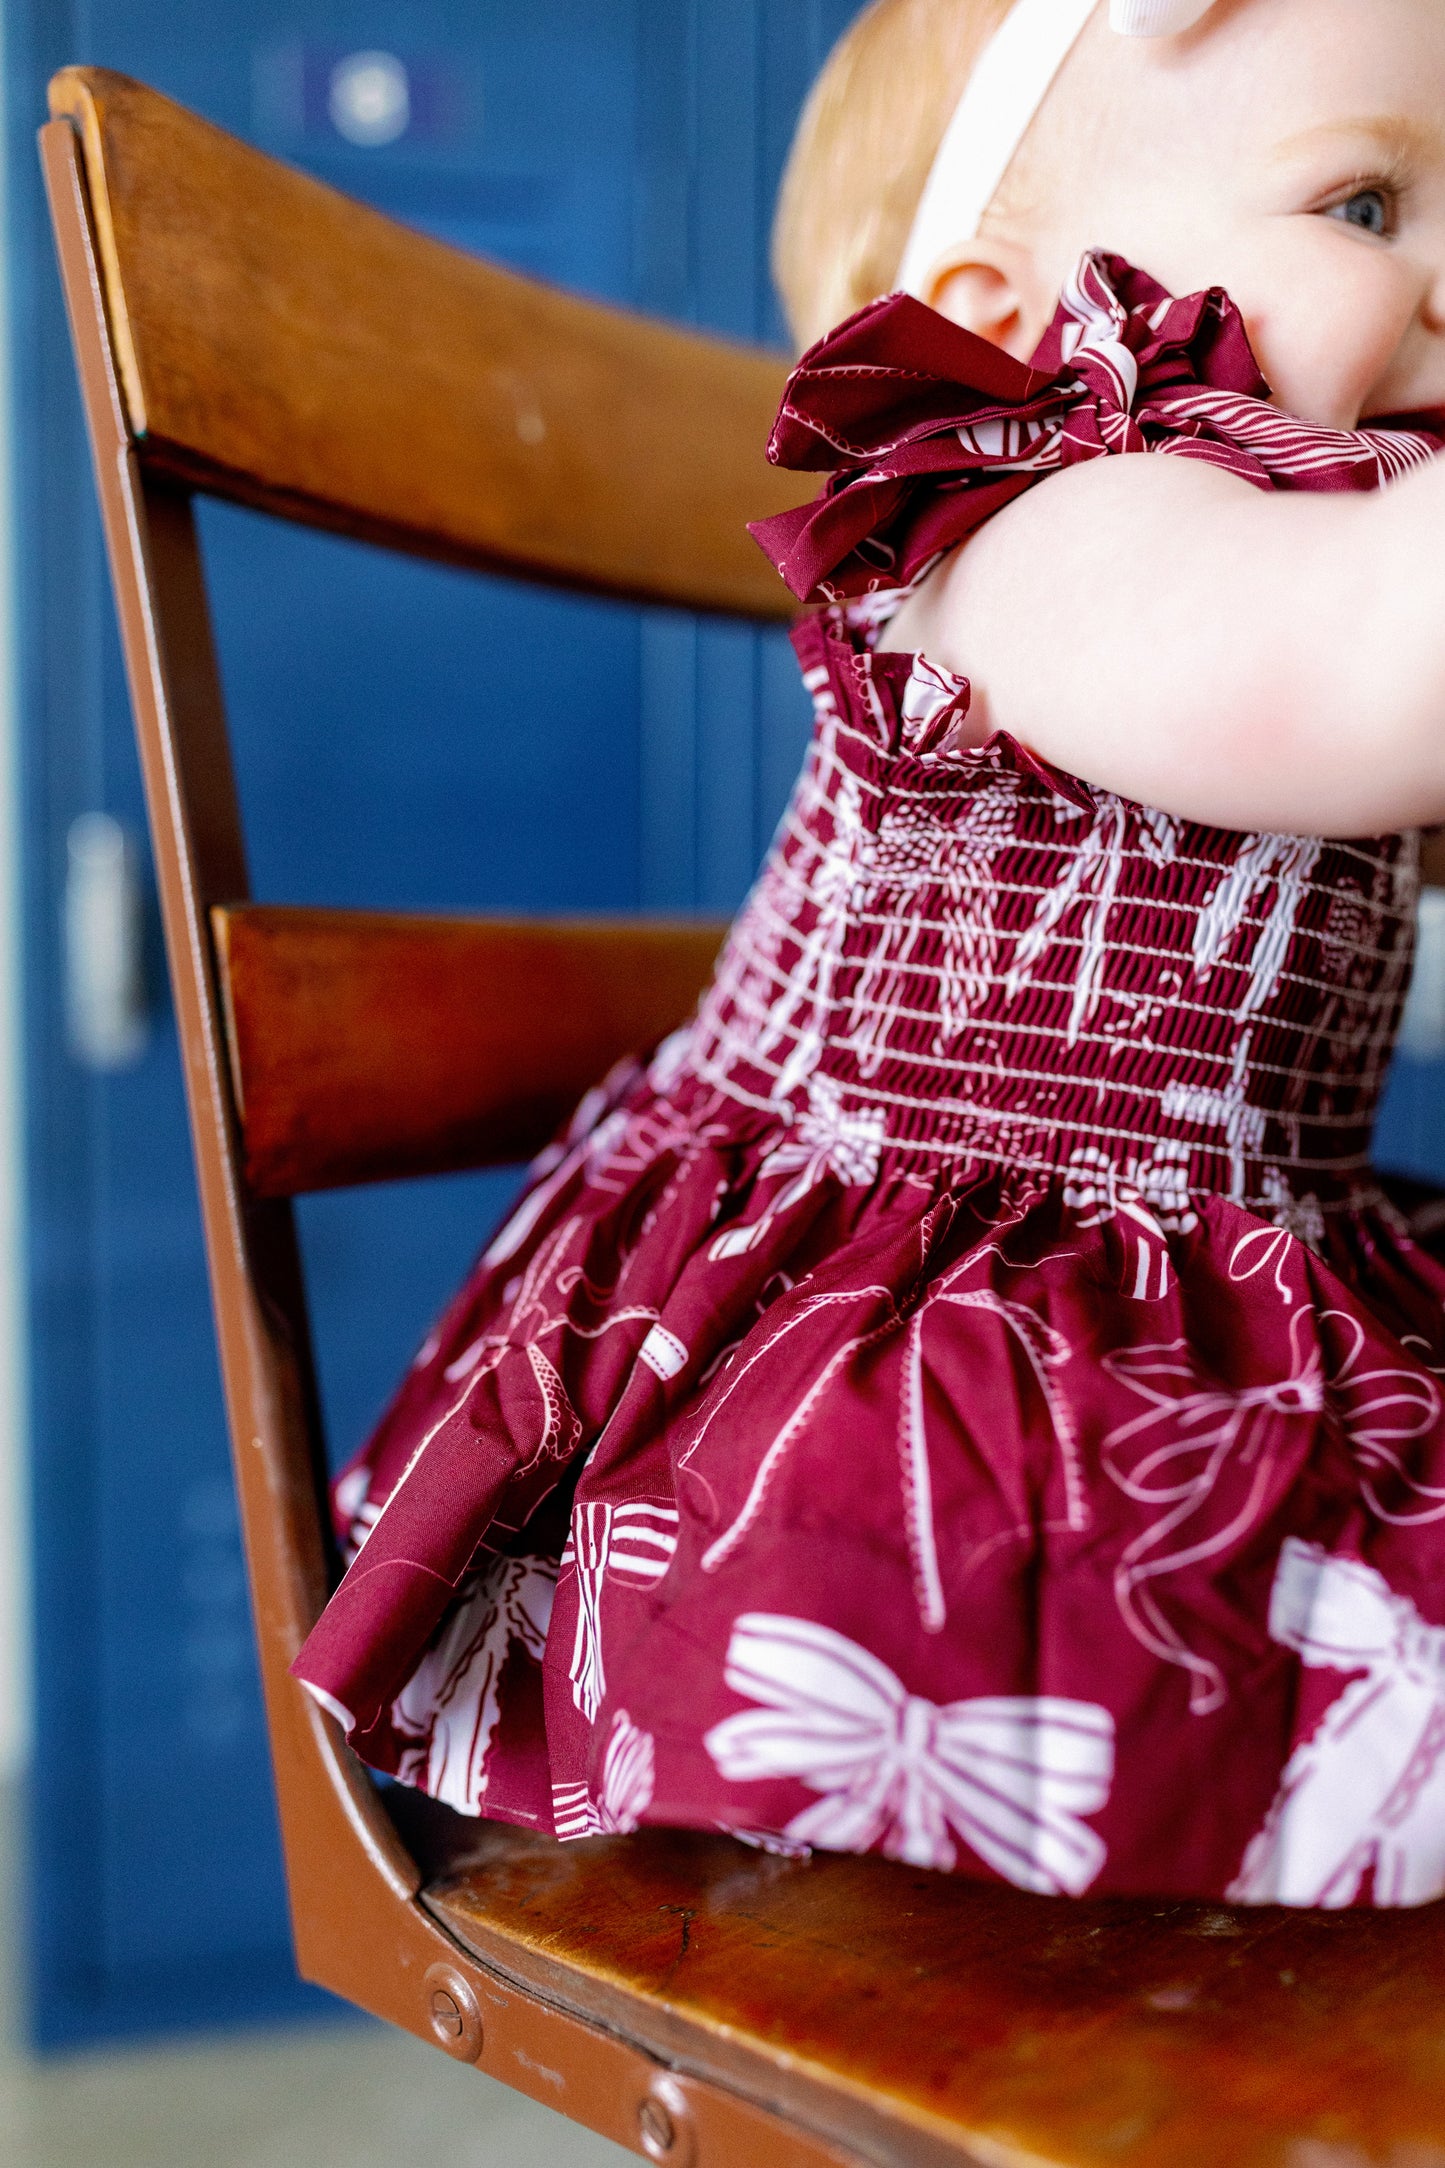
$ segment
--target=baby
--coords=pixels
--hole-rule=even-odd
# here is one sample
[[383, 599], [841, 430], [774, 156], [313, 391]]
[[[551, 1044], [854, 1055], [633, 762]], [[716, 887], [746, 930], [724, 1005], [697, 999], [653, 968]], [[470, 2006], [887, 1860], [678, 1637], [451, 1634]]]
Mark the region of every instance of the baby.
[[802, 780], [696, 1019], [585, 1102], [432, 1336], [336, 1499], [353, 1563], [296, 1666], [368, 1760], [451, 1804], [575, 1838], [658, 1823], [718, 1829], [776, 1850], [868, 1850], [1053, 1894], [1139, 1892], [1324, 1905], [1424, 1903], [1445, 1889], [1445, 1276], [1369, 1169], [1369, 1133], [1408, 974], [1421, 825], [1445, 820], [1445, 631], [1430, 547], [1445, 491], [1445, 7], [1408, 0], [878, 0], [835, 52], [805, 114], [779, 211], [777, 272], [806, 353], [774, 430], [774, 458], [830, 471], [821, 498], [756, 530], [810, 614], [795, 639], [818, 722]]

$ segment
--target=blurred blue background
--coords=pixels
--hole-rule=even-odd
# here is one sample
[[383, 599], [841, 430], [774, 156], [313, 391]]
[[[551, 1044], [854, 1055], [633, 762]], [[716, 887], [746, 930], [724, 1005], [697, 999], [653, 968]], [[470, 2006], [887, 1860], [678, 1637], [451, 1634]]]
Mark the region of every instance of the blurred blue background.
[[[29, 1440], [34, 1691], [28, 1714], [15, 1663], [4, 1673], [3, 1754], [29, 1760], [29, 2011], [35, 2042], [53, 2046], [316, 2010], [293, 1971], [172, 1024], [152, 938], [142, 1042], [130, 1067], [97, 1073], [67, 1044], [62, 919], [73, 822], [100, 810], [129, 830], [147, 897], [140, 793], [92, 490], [33, 147], [50, 72], [78, 60], [135, 73], [266, 149], [448, 240], [595, 294], [748, 338], [784, 343], [767, 276], [766, 227], [785, 150], [806, 85], [857, 3], [850, 0], [306, 0], [4, 0], [13, 600], [8, 689], [15, 752], [0, 827], [0, 873], [13, 882], [22, 967], [0, 996], [16, 1027], [0, 1128], [24, 1075], [13, 1130], [21, 1176], [0, 1194], [0, 1238], [24, 1217], [23, 1271], [11, 1295], [10, 1436], [0, 1462], [0, 1572], [16, 1647], [18, 1438]], [[388, 906], [726, 910], [740, 899], [797, 766], [807, 724], [785, 640], [669, 614], [557, 598], [423, 567], [212, 505], [202, 519], [257, 893], [266, 899]], [[425, 1325], [500, 1211], [511, 1177], [496, 1175], [309, 1200], [300, 1213], [331, 1442], [337, 1456], [358, 1444]], [[1399, 1068], [1382, 1143], [1393, 1165], [1445, 1174], [1438, 1071], [1413, 1062]]]

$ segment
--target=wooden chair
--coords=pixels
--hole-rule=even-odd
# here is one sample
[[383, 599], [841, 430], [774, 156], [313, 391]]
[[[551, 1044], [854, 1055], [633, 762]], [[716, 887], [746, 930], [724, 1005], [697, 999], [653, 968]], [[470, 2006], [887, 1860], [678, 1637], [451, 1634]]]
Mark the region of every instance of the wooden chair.
[[55, 78], [42, 146], [124, 637], [174, 982], [300, 1965], [307, 1977], [672, 2168], [817, 2168], [849, 2162], [1072, 2168], [1424, 2168], [1445, 2162], [1445, 1940], [1440, 1916], [1242, 1914], [1185, 1903], [1055, 1903], [870, 1859], [783, 1861], [718, 1838], [656, 1832], [565, 1847], [499, 1825], [474, 1825], [372, 1782], [287, 1670], [329, 1587], [317, 1404], [289, 1196], [324, 1185], [516, 1158], [609, 1061], [680, 1018], [708, 969], [716, 928], [421, 921], [251, 905], [190, 499], [197, 489], [419, 554], [759, 619], [782, 617], [786, 598], [741, 526], [794, 491], [760, 460], [782, 373], [778, 360], [583, 304], [445, 249], [282, 167], [124, 77], [76, 68]]

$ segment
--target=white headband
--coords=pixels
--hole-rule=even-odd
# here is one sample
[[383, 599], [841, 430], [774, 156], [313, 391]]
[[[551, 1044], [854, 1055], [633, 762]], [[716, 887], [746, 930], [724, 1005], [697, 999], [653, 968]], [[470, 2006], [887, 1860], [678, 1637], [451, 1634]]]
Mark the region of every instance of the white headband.
[[[927, 182], [902, 261], [897, 285], [923, 299], [929, 277], [949, 249], [973, 238], [1049, 88], [1095, 10], [1096, 0], [1018, 0], [984, 51], [949, 124]], [[1127, 36], [1159, 36], [1185, 31], [1203, 17], [1213, 0], [1110, 0], [1112, 29]]]

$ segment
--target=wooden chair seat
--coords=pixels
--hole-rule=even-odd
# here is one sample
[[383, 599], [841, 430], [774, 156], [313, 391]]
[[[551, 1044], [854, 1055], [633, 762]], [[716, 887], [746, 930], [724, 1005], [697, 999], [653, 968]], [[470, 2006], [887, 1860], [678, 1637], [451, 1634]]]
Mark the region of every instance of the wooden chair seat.
[[1191, 1905], [1051, 1902], [872, 1859], [784, 1859], [717, 1837], [652, 1832], [571, 1846], [459, 1817], [368, 1776], [288, 1670], [334, 1579], [303, 1280], [287, 1197], [312, 1187], [513, 1157], [538, 1142], [584, 1084], [679, 1021], [708, 967], [719, 929], [420, 921], [253, 906], [190, 501], [196, 488], [422, 555], [762, 620], [787, 614], [784, 594], [742, 530], [797, 491], [759, 459], [784, 372], [780, 361], [561, 296], [408, 232], [231, 139], [141, 85], [88, 68], [57, 76], [42, 146], [136, 720], [186, 1080], [298, 1956], [308, 1977], [671, 2168], [933, 2168], [1445, 2168], [1445, 1945], [1439, 1908], [1415, 1915], [1243, 1913]]
[[1129, 2163], [1131, 2168], [1322, 2168], [1440, 2161], [1445, 2080], [1445, 1942], [1437, 1909], [1405, 1916], [1234, 1910], [1192, 1903], [1050, 1900], [872, 1859], [771, 1857], [724, 1838], [652, 1832], [561, 1847], [525, 1832], [486, 1825], [451, 1835], [459, 1854], [424, 1891], [425, 1904], [476, 1957], [676, 2065], [781, 2104], [852, 2156], [915, 2164], [978, 2163]]

